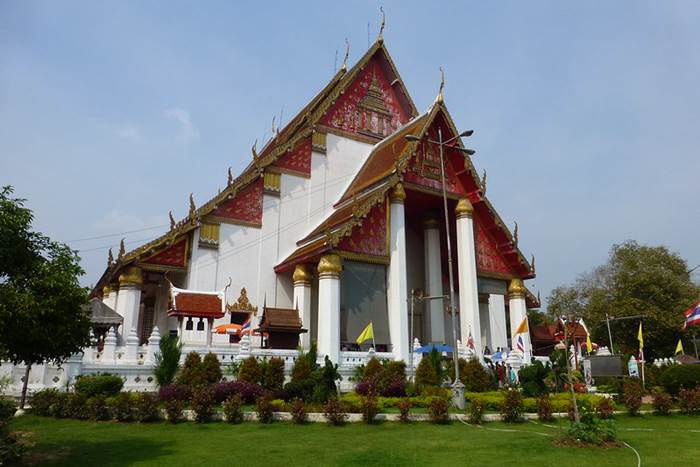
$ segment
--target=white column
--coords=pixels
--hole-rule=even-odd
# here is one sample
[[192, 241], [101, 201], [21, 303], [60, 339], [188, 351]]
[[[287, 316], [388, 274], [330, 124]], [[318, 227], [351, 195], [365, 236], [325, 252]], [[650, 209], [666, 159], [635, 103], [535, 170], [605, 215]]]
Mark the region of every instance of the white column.
[[[425, 271], [425, 285], [426, 295], [431, 296], [436, 296], [443, 295], [442, 272], [442, 261], [440, 249], [440, 233], [438, 220], [432, 219], [428, 219], [423, 222], [424, 230], [424, 249]], [[441, 343], [445, 342], [445, 314], [444, 301], [441, 299], [436, 299], [425, 302], [426, 310], [429, 317], [429, 342], [436, 342]]]
[[113, 305], [112, 304], [112, 297], [111, 295], [112, 291], [110, 285], [105, 285], [103, 288], [102, 298], [102, 302], [106, 305], [113, 309], [114, 309]]
[[467, 346], [470, 334], [475, 344], [475, 352], [480, 360], [482, 353], [477, 280], [475, 247], [473, 221], [472, 217], [473, 207], [467, 198], [459, 200], [455, 210], [457, 218], [456, 222], [458, 262], [459, 299], [460, 307], [460, 329], [461, 339]]
[[212, 344], [212, 339], [213, 333], [212, 335], [214, 320], [213, 318], [207, 318], [205, 325], [206, 339], [205, 341], [207, 350], [210, 351]]
[[[514, 333], [522, 322], [527, 316], [527, 309], [525, 297], [526, 290], [521, 279], [512, 279], [508, 289], [509, 301], [509, 305], [511, 329], [511, 333]], [[523, 360], [524, 364], [529, 364], [532, 356], [532, 346], [530, 338], [530, 332], [521, 333], [523, 339], [525, 351]], [[511, 347], [516, 350], [518, 335], [511, 334]], [[529, 322], [528, 324], [528, 332], [529, 330]]]
[[489, 321], [492, 346], [491, 351], [495, 352], [498, 347], [505, 350], [508, 346], [507, 339], [507, 333], [505, 309], [505, 299], [504, 295], [498, 294], [490, 294], [488, 303], [489, 311]]
[[150, 364], [155, 364], [156, 355], [160, 353], [159, 347], [161, 338], [157, 324], [153, 329], [151, 335], [149, 336], [147, 353], [146, 362]]
[[135, 327], [132, 327], [127, 337], [126, 342], [126, 353], [124, 359], [126, 363], [132, 364], [136, 364], [138, 360], [138, 356], [139, 340], [136, 329]]
[[326, 355], [334, 363], [339, 363], [340, 333], [340, 274], [342, 269], [341, 258], [335, 254], [328, 254], [321, 257], [318, 266], [319, 277], [318, 320], [318, 354], [321, 359]]
[[140, 304], [142, 280], [142, 276], [141, 269], [137, 267], [128, 267], [119, 277], [119, 290], [116, 310], [124, 319], [122, 327], [122, 334], [129, 334], [132, 328], [136, 330], [138, 336]]
[[115, 356], [116, 352], [117, 340], [116, 334], [113, 327], [109, 329], [109, 330], [105, 338], [101, 362], [104, 364], [108, 364], [110, 365], [115, 363]]
[[301, 345], [306, 350], [310, 349], [311, 329], [311, 293], [312, 273], [309, 267], [304, 264], [297, 264], [292, 277], [294, 286], [293, 305], [299, 313], [302, 322], [302, 326], [308, 332], [301, 334]]
[[394, 359], [408, 362], [409, 357], [408, 316], [408, 293], [406, 269], [407, 268], [404, 205], [406, 194], [400, 182], [393, 189], [389, 196], [390, 200], [390, 261], [388, 277], [388, 315], [390, 335]]

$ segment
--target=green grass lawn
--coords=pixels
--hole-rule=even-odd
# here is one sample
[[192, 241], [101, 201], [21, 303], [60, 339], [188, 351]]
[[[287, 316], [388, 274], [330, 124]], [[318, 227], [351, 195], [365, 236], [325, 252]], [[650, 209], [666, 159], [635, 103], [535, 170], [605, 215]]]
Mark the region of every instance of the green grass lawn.
[[[628, 448], [598, 449], [561, 448], [552, 445], [550, 435], [556, 435], [559, 430], [530, 422], [518, 424], [489, 423], [481, 427], [468, 426], [458, 422], [443, 426], [421, 423], [408, 424], [384, 423], [370, 426], [359, 424], [331, 427], [324, 424], [293, 425], [279, 422], [269, 425], [250, 422], [239, 425], [186, 423], [171, 425], [165, 423], [147, 424], [62, 420], [32, 416], [24, 416], [12, 421], [11, 429], [22, 432], [33, 443], [26, 462], [30, 464], [80, 466], [98, 466], [254, 465], [277, 466], [315, 465], [319, 466], [342, 465], [382, 466], [395, 465], [527, 465], [607, 466], [636, 465], [636, 455]], [[618, 416], [617, 425], [621, 438], [637, 449], [645, 466], [696, 465], [700, 456], [700, 418], [684, 416], [661, 417], [649, 415], [641, 417]]]

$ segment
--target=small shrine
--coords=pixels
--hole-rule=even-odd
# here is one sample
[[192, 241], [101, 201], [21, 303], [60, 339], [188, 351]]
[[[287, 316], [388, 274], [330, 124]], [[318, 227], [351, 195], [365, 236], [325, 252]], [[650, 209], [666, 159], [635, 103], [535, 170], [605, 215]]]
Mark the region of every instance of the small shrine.
[[302, 323], [297, 309], [275, 308], [264, 306], [259, 328], [255, 331], [268, 336], [263, 345], [268, 348], [279, 349], [296, 349], [299, 345], [299, 335], [308, 331], [302, 328]]

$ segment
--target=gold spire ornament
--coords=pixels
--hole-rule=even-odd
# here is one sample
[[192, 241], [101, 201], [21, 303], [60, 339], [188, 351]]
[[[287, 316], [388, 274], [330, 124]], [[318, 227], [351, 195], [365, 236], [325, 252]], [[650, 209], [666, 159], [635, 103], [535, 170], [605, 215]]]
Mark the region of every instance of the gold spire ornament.
[[169, 212], [170, 230], [173, 230], [175, 227], [176, 223], [171, 210]]
[[345, 37], [346, 49], [345, 54], [341, 68], [341, 71], [346, 71], [347, 69], [347, 64], [349, 56], [350, 47], [350, 43], [348, 39], [346, 38]]
[[383, 37], [383, 33], [385, 28], [385, 13], [382, 6], [380, 6], [381, 17], [381, 21], [380, 28], [377, 40], [380, 43], [382, 43], [384, 39]]
[[483, 196], [487, 195], [486, 194], [487, 182], [487, 174], [485, 169], [484, 169], [481, 181], [481, 191]]
[[517, 248], [519, 238], [518, 237], [519, 234], [518, 229], [518, 225], [517, 221], [515, 222], [514, 223], [514, 227], [513, 236], [514, 244]]
[[230, 186], [233, 182], [233, 178], [232, 174], [231, 167], [229, 167], [227, 172], [228, 176], [227, 182], [227, 186]]
[[189, 198], [189, 209], [188, 218], [189, 216], [191, 222], [194, 222], [196, 218], [196, 207], [193, 196], [193, 193], [190, 193]]
[[124, 239], [123, 237], [120, 241], [120, 243], [118, 255], [118, 261], [119, 261], [124, 257], [125, 253], [125, 246]]
[[535, 256], [536, 255], [532, 254], [531, 261], [531, 269], [534, 274], [536, 269], [535, 266]]
[[439, 105], [443, 103], [443, 91], [445, 84], [445, 77], [443, 69], [441, 65], [439, 68], [441, 73], [441, 81], [439, 89], [439, 92], [436, 101]]
[[107, 263], [109, 269], [113, 264], [114, 262], [113, 252], [112, 254], [112, 248], [110, 247], [108, 251], [108, 258]]
[[256, 160], [258, 159], [259, 155], [257, 151], [257, 139], [256, 139], [251, 149], [252, 151], [253, 159]]

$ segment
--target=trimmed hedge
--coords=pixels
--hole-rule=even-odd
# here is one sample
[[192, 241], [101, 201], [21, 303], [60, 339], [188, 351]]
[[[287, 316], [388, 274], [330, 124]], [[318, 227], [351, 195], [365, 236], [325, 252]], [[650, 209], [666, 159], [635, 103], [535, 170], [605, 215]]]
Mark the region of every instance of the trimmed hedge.
[[[492, 391], [479, 393], [473, 392], [467, 392], [465, 395], [466, 400], [470, 402], [477, 400], [481, 401], [487, 410], [496, 411], [501, 411], [505, 397], [505, 391]], [[570, 404], [570, 393], [556, 393], [550, 394], [551, 408], [552, 412], [567, 412]], [[525, 397], [522, 399], [523, 411], [527, 413], [538, 413], [538, 399], [533, 397]], [[590, 394], [577, 394], [577, 400], [594, 407], [603, 397]]]
[[124, 381], [120, 376], [104, 373], [106, 374], [87, 375], [81, 376], [76, 380], [74, 388], [76, 394], [80, 394], [86, 398], [90, 398], [96, 396], [101, 396], [108, 397], [117, 395], [122, 390]]
[[664, 370], [658, 378], [659, 382], [666, 390], [670, 394], [675, 396], [679, 394], [681, 389], [693, 389], [700, 385], [700, 365], [671, 365]]

